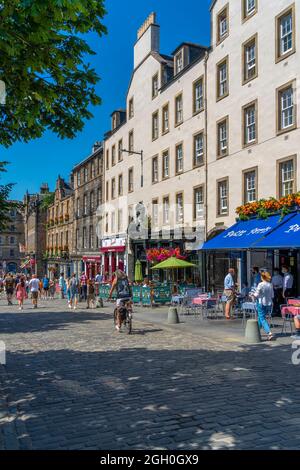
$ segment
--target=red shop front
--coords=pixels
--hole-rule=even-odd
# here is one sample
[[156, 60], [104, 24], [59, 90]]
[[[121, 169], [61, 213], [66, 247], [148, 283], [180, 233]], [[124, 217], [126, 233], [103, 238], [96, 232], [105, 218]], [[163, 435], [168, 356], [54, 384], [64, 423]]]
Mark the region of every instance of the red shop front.
[[122, 238], [118, 239], [110, 239], [102, 241], [102, 246], [100, 250], [102, 257], [102, 271], [105, 276], [105, 280], [110, 280], [113, 274], [116, 270], [118, 268], [125, 271], [125, 263], [124, 258], [126, 246], [126, 240]]
[[85, 266], [85, 274], [86, 274], [88, 278], [93, 279], [100, 270], [101, 266], [101, 257], [99, 256], [93, 256], [89, 257], [87, 256], [82, 258], [83, 261]]

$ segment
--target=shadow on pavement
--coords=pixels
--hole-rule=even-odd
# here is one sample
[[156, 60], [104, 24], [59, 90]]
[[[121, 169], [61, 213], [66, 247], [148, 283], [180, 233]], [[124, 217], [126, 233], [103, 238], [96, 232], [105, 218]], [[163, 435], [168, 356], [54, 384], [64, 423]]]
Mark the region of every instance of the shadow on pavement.
[[[174, 343], [174, 349], [122, 348], [118, 350], [88, 352], [65, 349], [40, 352], [22, 351], [8, 353], [4, 389], [12, 409], [16, 406], [18, 413], [15, 422], [16, 430], [20, 421], [25, 425], [30, 439], [20, 436], [19, 441], [22, 448], [47, 449], [55, 448], [134, 449], [267, 449], [300, 448], [300, 392], [299, 369], [291, 363], [292, 346], [281, 345], [274, 347], [264, 345], [243, 347], [238, 350], [210, 350], [199, 348], [177, 349]], [[77, 319], [67, 315], [48, 326], [57, 329], [69, 321], [84, 321], [84, 316]]]

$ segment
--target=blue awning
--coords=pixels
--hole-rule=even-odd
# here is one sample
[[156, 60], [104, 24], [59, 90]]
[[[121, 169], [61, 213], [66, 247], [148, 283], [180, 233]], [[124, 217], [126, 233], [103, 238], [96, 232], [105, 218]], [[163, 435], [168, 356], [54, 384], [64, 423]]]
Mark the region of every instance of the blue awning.
[[220, 250], [224, 251], [231, 250], [245, 250], [258, 247], [257, 243], [264, 237], [276, 230], [296, 215], [294, 214], [290, 214], [281, 220], [281, 215], [271, 216], [267, 219], [253, 219], [246, 221], [240, 221], [225, 231], [214, 238], [206, 242], [202, 247], [203, 250]]
[[262, 248], [271, 249], [287, 249], [300, 248], [300, 214], [298, 213], [287, 219], [286, 217], [283, 223], [274, 231], [270, 234], [260, 240], [255, 244], [255, 248], [264, 249]]

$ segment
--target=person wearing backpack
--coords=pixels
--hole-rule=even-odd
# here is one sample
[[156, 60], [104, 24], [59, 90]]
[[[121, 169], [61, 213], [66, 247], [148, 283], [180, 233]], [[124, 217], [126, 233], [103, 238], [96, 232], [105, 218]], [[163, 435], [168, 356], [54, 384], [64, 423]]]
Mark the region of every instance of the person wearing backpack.
[[68, 278], [67, 285], [67, 291], [69, 308], [72, 309], [76, 310], [79, 296], [79, 282], [77, 278], [75, 273], [74, 272], [69, 280]]
[[12, 297], [14, 292], [14, 281], [13, 277], [9, 274], [5, 277], [4, 283], [6, 294], [8, 305], [13, 305], [12, 301]]
[[129, 279], [125, 272], [117, 268], [115, 275], [110, 291], [108, 300], [110, 300], [115, 289], [117, 294], [116, 309], [117, 313], [116, 330], [120, 331], [122, 323], [124, 320], [124, 308], [121, 308], [127, 305], [131, 305], [132, 293], [132, 289], [129, 283]]

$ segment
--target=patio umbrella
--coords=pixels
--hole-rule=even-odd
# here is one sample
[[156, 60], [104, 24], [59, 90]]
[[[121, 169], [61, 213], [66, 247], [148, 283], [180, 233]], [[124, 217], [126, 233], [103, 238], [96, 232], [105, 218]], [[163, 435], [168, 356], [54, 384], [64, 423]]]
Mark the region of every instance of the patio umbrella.
[[135, 282], [139, 282], [143, 281], [142, 268], [142, 266], [140, 260], [137, 260], [135, 264], [135, 274], [134, 276]]
[[192, 263], [186, 261], [175, 257], [171, 257], [154, 266], [150, 269], [174, 269], [191, 267], [195, 267], [196, 265]]
[[172, 293], [174, 289], [174, 271], [175, 269], [191, 267], [195, 267], [196, 265], [192, 263], [186, 261], [175, 257], [171, 257], [166, 260], [158, 264], [151, 268], [152, 269], [168, 269], [172, 270]]

